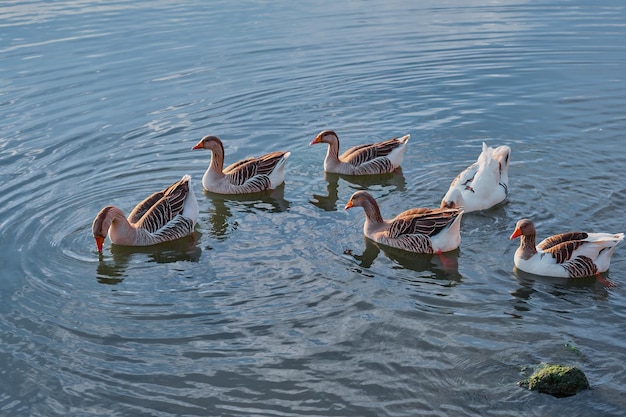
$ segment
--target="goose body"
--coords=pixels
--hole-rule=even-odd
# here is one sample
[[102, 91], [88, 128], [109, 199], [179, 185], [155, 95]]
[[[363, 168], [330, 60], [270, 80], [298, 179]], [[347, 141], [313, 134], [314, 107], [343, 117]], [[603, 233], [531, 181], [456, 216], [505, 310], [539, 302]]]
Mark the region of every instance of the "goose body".
[[605, 233], [570, 232], [554, 235], [547, 238], [535, 245], [536, 230], [533, 223], [527, 219], [521, 219], [517, 224], [515, 230], [509, 239], [520, 237], [520, 245], [515, 254], [514, 259], [515, 266], [520, 270], [538, 275], [569, 278], [577, 278], [591, 276], [607, 271], [610, 265], [610, 261], [616, 247], [624, 238], [624, 233], [611, 234]]
[[92, 225], [92, 231], [99, 252], [102, 252], [103, 243], [108, 233], [111, 240], [114, 244], [130, 246], [146, 246], [178, 239], [191, 234], [198, 219], [199, 209], [197, 201], [190, 184], [191, 176], [185, 175], [178, 181], [161, 191], [154, 193], [138, 204], [126, 219], [122, 210], [114, 206], [106, 206], [98, 213]]
[[401, 165], [410, 135], [406, 135], [400, 138], [395, 138], [380, 142], [356, 146], [348, 149], [343, 154], [339, 155], [339, 140], [337, 134], [331, 130], [324, 130], [317, 135], [310, 144], [327, 143], [328, 149], [324, 164], [324, 169], [326, 172], [346, 175], [365, 175], [389, 173], [393, 171]]
[[508, 196], [508, 168], [511, 149], [507, 146], [500, 146], [495, 149], [487, 146], [483, 141], [482, 150], [476, 162], [461, 172], [452, 182], [446, 194], [442, 200], [441, 206], [450, 208], [463, 207], [465, 213], [488, 209], [503, 201]]
[[191, 149], [209, 149], [212, 153], [211, 161], [202, 179], [203, 188], [208, 191], [220, 194], [242, 194], [258, 192], [270, 189], [274, 189], [284, 182], [285, 174], [285, 163], [291, 152], [273, 152], [257, 157], [248, 158], [234, 163], [224, 168], [224, 148], [220, 139], [215, 136], [206, 136]]
[[381, 244], [416, 253], [431, 253], [446, 252], [454, 250], [460, 245], [461, 238], [460, 233], [460, 226], [463, 210], [454, 208], [417, 208], [405, 211], [390, 220], [383, 219], [377, 202], [367, 191], [357, 191], [352, 196], [344, 208], [363, 207], [366, 217], [364, 228], [364, 235], [370, 239]]

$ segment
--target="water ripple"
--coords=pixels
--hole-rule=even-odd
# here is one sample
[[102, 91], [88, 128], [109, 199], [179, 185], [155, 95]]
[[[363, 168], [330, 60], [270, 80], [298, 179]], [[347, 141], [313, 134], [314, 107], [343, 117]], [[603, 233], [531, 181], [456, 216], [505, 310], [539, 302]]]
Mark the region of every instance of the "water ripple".
[[[617, 415], [623, 408], [624, 360], [619, 322], [625, 315], [622, 289], [601, 287], [595, 280], [551, 280], [512, 271], [515, 244], [507, 239], [518, 217], [533, 217], [542, 236], [573, 228], [624, 231], [621, 141], [623, 130], [624, 7], [602, 4], [520, 4], [459, 5], [386, 3], [373, 8], [331, 2], [275, 5], [250, 1], [243, 4], [81, 0], [49, 3], [33, 1], [5, 5], [0, 12], [2, 35], [0, 155], [4, 202], [0, 207], [0, 246], [3, 268], [0, 296], [3, 378], [0, 415], [307, 415], [412, 416], [417, 414], [475, 416], [527, 411], [539, 401], [547, 413]], [[476, 159], [482, 142], [513, 147], [509, 202], [463, 219], [463, 247], [445, 257], [409, 257], [362, 239], [363, 214], [340, 210], [354, 190], [367, 189], [376, 196], [386, 217], [415, 206], [437, 206], [454, 175]], [[114, 203], [128, 213], [139, 200], [188, 173], [192, 175], [202, 214], [194, 236], [147, 249], [109, 246], [98, 256], [89, 227], [100, 207]], [[190, 149], [205, 133], [224, 138], [227, 163], [274, 149], [291, 150], [286, 184], [274, 192], [244, 197], [203, 194], [200, 181], [210, 156]], [[323, 149], [306, 146], [319, 130], [328, 128], [338, 131], [345, 146], [412, 133], [403, 169], [394, 175], [362, 180], [322, 174]], [[594, 382], [594, 396], [581, 395], [558, 405], [517, 388], [524, 366], [560, 359], [582, 366]], [[608, 277], [618, 281], [625, 259], [617, 252]]]

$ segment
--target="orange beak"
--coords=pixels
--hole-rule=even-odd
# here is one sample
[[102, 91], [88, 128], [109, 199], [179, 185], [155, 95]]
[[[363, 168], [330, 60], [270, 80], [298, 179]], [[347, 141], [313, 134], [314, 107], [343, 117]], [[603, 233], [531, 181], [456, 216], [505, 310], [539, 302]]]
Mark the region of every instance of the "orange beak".
[[202, 149], [204, 148], [203, 146], [203, 142], [201, 141], [196, 144], [196, 145], [192, 147], [192, 150]]
[[520, 228], [518, 227], [517, 226], [513, 233], [510, 237], [510, 240], [514, 239], [522, 235], [522, 232]]
[[311, 141], [309, 145], [313, 145], [319, 143], [321, 143], [321, 138], [322, 137], [318, 136], [316, 138]]
[[354, 207], [352, 200], [352, 199], [348, 201], [344, 208], [344, 210], [347, 210], [353, 207]]
[[98, 252], [102, 252], [103, 248], [104, 238], [99, 236], [94, 236], [96, 243], [98, 251]]

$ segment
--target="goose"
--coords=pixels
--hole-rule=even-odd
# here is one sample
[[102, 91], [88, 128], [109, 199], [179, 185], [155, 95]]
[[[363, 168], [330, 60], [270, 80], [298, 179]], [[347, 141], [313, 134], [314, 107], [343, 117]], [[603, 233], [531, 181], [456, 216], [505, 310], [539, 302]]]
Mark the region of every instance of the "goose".
[[337, 134], [331, 130], [324, 130], [317, 135], [310, 144], [326, 143], [329, 145], [326, 157], [325, 156], [324, 167], [325, 172], [347, 175], [365, 175], [389, 173], [393, 171], [401, 165], [410, 135], [406, 135], [400, 138], [394, 138], [381, 142], [374, 143], [355, 146], [347, 150], [339, 157], [339, 140]]
[[130, 246], [146, 246], [178, 239], [191, 234], [198, 219], [199, 209], [197, 201], [192, 189], [189, 175], [185, 175], [178, 181], [163, 190], [154, 193], [138, 204], [126, 219], [121, 208], [113, 206], [106, 206], [98, 213], [92, 224], [92, 231], [95, 239], [98, 252], [102, 252], [104, 240], [108, 234], [114, 244]]
[[508, 196], [508, 168], [511, 149], [507, 146], [500, 146], [495, 149], [487, 146], [483, 141], [482, 150], [476, 162], [461, 172], [452, 182], [441, 203], [441, 207], [453, 208], [458, 207], [463, 207], [465, 213], [488, 209], [502, 202]]
[[284, 182], [285, 174], [285, 162], [291, 153], [279, 151], [273, 152], [257, 157], [252, 157], [233, 163], [224, 169], [224, 148], [221, 140], [216, 136], [209, 135], [202, 138], [192, 149], [209, 149], [212, 153], [211, 161], [202, 179], [203, 188], [207, 191], [220, 194], [242, 194], [258, 192], [276, 188]]
[[616, 247], [624, 238], [624, 233], [611, 234], [604, 233], [569, 232], [550, 236], [535, 246], [536, 229], [532, 221], [528, 219], [521, 219], [517, 223], [514, 231], [510, 237], [511, 240], [520, 236], [520, 245], [514, 254], [514, 264], [518, 269], [532, 274], [555, 277], [578, 278], [596, 275], [609, 270], [610, 260]]
[[377, 243], [415, 253], [440, 253], [455, 250], [460, 244], [461, 239], [460, 232], [460, 222], [464, 210], [455, 208], [417, 208], [404, 211], [391, 220], [383, 219], [378, 205], [374, 197], [365, 191], [357, 191], [351, 197], [345, 206], [346, 210], [355, 207], [363, 207], [365, 214], [364, 235]]

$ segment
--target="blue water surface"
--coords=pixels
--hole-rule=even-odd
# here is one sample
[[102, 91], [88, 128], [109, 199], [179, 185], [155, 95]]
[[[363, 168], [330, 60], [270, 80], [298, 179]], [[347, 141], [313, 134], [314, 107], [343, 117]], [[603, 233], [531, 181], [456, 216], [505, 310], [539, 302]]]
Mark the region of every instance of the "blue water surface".
[[[623, 416], [626, 412], [626, 338], [626, 247], [618, 247], [605, 279], [564, 280], [528, 275], [513, 269], [513, 255], [519, 242], [508, 240], [518, 218], [533, 218], [539, 238], [570, 230], [625, 232], [626, 96], [626, 5], [610, 1], [299, 1], [45, 1], [0, 2], [0, 177], [3, 187], [0, 222], [0, 416]], [[508, 200], [495, 208], [463, 217], [461, 249], [443, 256], [413, 256], [379, 247], [363, 238], [363, 211], [342, 209], [352, 193], [365, 188], [376, 197], [386, 218], [408, 208], [437, 206], [453, 178], [477, 158], [483, 143], [512, 147]], [[112, 203], [127, 213], [146, 196], [188, 173], [192, 175], [201, 213], [195, 236], [148, 248], [106, 247], [99, 258], [90, 225], [99, 209]], [[274, 150], [291, 150], [285, 185], [272, 192], [249, 197], [211, 195], [202, 191], [201, 178], [211, 156], [190, 148], [208, 133], [223, 138], [227, 163]], [[345, 147], [411, 133], [402, 169], [391, 175], [364, 180], [323, 174], [324, 146], [308, 144], [323, 129], [335, 129]], [[593, 389], [561, 400], [517, 386], [541, 361], [579, 366], [586, 374]]]

